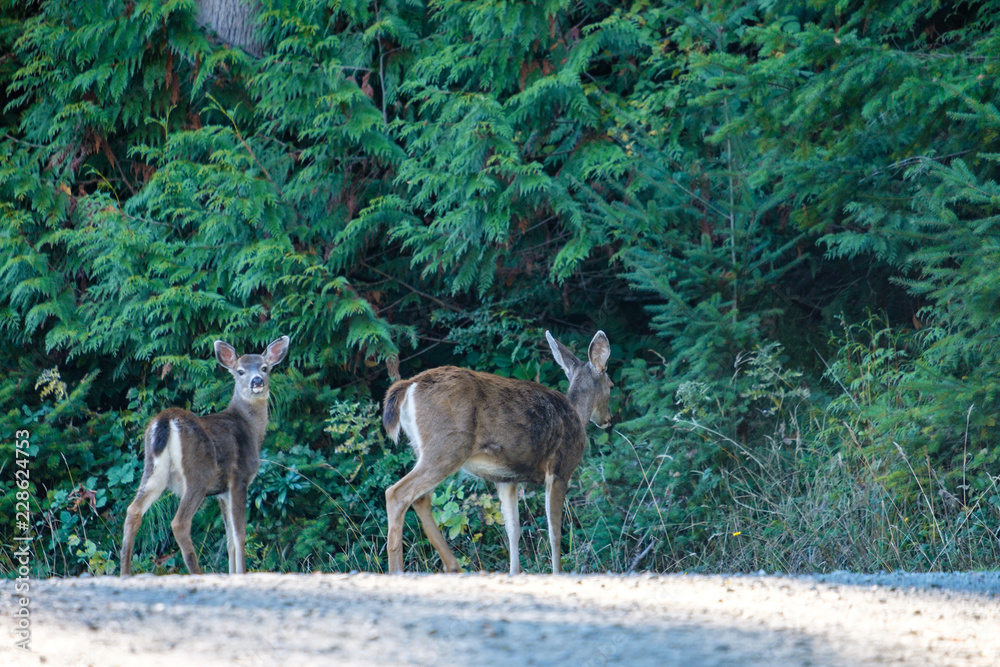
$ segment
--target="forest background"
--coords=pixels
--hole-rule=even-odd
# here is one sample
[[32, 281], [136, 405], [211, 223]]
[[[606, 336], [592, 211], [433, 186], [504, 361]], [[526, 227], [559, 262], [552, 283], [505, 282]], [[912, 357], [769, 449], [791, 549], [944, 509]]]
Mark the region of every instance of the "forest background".
[[[248, 568], [282, 571], [385, 570], [383, 491], [413, 464], [411, 451], [386, 441], [378, 404], [392, 377], [451, 363], [566, 388], [544, 342], [546, 328], [581, 352], [599, 327], [612, 341], [614, 429], [590, 429], [589, 449], [571, 484], [564, 527], [564, 568], [579, 571], [775, 571], [992, 569], [1000, 559], [1000, 447], [996, 443], [1000, 334], [1000, 110], [1000, 3], [902, 0], [598, 2], [264, 0], [244, 7], [254, 37], [238, 46], [208, 27], [195, 0], [1, 1], [0, 9], [0, 434], [0, 542], [13, 544], [16, 499], [30, 501], [34, 576], [115, 573], [123, 517], [141, 476], [141, 432], [151, 416], [171, 404], [207, 413], [225, 406], [233, 385], [211, 356], [214, 338], [254, 352], [282, 333], [292, 337], [291, 353], [272, 378], [272, 419], [249, 509]], [[460, 474], [434, 494], [434, 511], [466, 569], [504, 570], [507, 555], [494, 488]], [[147, 515], [137, 543], [136, 571], [183, 571], [169, 526], [177, 499], [164, 497]], [[549, 569], [541, 489], [527, 487], [522, 502], [522, 562], [530, 572]], [[206, 502], [193, 527], [203, 567], [226, 570], [225, 541], [217, 506]], [[439, 564], [411, 514], [405, 545], [406, 568], [434, 570]], [[30, 431], [30, 459], [15, 457], [15, 432]], [[0, 571], [15, 572], [9, 549], [1, 551]]]

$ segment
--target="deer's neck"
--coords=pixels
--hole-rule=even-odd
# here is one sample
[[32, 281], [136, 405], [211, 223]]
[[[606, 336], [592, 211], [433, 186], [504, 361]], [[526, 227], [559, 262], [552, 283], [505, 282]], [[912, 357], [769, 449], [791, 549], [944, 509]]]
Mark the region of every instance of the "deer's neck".
[[590, 418], [593, 408], [593, 397], [592, 393], [580, 389], [576, 384], [572, 382], [567, 392], [567, 398], [577, 414], [581, 422], [585, 427]]
[[245, 401], [235, 393], [226, 410], [241, 418], [246, 424], [251, 437], [253, 448], [259, 452], [265, 435], [269, 417], [268, 408], [268, 402], [266, 397], [256, 401]]

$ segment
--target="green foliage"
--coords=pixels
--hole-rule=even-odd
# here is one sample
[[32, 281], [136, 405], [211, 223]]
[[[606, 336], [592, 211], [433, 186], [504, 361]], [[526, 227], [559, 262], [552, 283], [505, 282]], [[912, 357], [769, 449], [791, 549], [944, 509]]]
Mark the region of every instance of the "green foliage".
[[[973, 567], [996, 562], [998, 349], [997, 187], [997, 3], [764, 2], [587, 3], [507, 1], [263, 2], [259, 12], [262, 58], [214, 42], [196, 22], [196, 2], [1, 2], [0, 10], [0, 342], [8, 360], [0, 384], [0, 429], [31, 432], [30, 489], [38, 574], [113, 573], [124, 512], [141, 474], [141, 434], [150, 417], [171, 404], [206, 412], [223, 408], [232, 386], [211, 357], [211, 342], [220, 337], [248, 352], [288, 333], [292, 352], [273, 379], [272, 423], [250, 501], [249, 567], [276, 570], [383, 569], [384, 491], [413, 465], [412, 452], [387, 445], [377, 405], [392, 375], [448, 362], [565, 388], [542, 335], [548, 328], [581, 354], [597, 327], [612, 339], [617, 431], [597, 433], [570, 492], [564, 550], [569, 569], [861, 569]], [[433, 504], [466, 568], [504, 569], [508, 558], [494, 498], [486, 484], [460, 476], [438, 489]], [[137, 569], [165, 573], [182, 567], [168, 527], [175, 502], [165, 498], [148, 513], [137, 546]], [[538, 489], [524, 489], [524, 565], [548, 568], [543, 504]], [[225, 543], [218, 510], [209, 502], [195, 521], [197, 547], [207, 568], [225, 569]], [[0, 440], [0, 508], [14, 516], [13, 445]], [[437, 558], [410, 516], [406, 567], [432, 569]]]

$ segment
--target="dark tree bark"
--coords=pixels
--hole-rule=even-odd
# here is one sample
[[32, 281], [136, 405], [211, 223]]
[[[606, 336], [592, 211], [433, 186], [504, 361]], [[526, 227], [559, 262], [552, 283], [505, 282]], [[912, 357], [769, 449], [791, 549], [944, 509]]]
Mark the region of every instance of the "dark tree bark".
[[261, 56], [263, 52], [263, 42], [257, 32], [255, 23], [261, 9], [260, 3], [256, 0], [198, 0], [199, 9], [198, 22], [214, 31], [223, 42], [231, 46], [241, 48], [254, 56]]

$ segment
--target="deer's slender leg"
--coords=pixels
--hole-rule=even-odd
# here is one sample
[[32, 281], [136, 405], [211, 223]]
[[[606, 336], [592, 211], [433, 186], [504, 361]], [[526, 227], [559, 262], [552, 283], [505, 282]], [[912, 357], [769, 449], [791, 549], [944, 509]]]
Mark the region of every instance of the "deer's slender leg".
[[561, 573], [561, 523], [564, 503], [567, 491], [567, 481], [552, 474], [547, 474], [546, 479], [546, 509], [552, 558], [552, 570], [553, 574]]
[[217, 500], [220, 508], [220, 513], [223, 519], [226, 534], [227, 552], [228, 568], [229, 574], [234, 574], [235, 566], [235, 542], [230, 511], [231, 503], [229, 491], [217, 496]]
[[438, 553], [441, 559], [444, 572], [458, 572], [458, 562], [437, 525], [432, 512], [432, 500], [431, 491], [422, 495], [412, 502], [412, 506], [420, 519], [425, 534]]
[[141, 524], [144, 513], [151, 503], [157, 499], [162, 492], [162, 488], [156, 495], [141, 487], [133, 502], [129, 505], [124, 526], [124, 531], [120, 555], [121, 576], [129, 576], [131, 572], [131, 562], [135, 537]]
[[518, 499], [518, 483], [497, 482], [497, 489], [509, 544], [510, 564], [510, 574], [515, 575], [520, 572], [519, 551], [519, 541], [520, 533]]
[[185, 564], [191, 574], [202, 574], [191, 536], [191, 527], [193, 517], [204, 497], [204, 491], [194, 490], [189, 487], [183, 495], [176, 513], [171, 523], [171, 528], [181, 550]]
[[169, 462], [161, 457], [157, 466], [157, 461], [150, 458], [146, 459], [143, 473], [137, 493], [133, 501], [128, 508], [124, 527], [122, 545], [120, 555], [120, 576], [131, 576], [131, 561], [133, 553], [134, 541], [144, 515], [152, 504], [161, 496], [167, 486]]
[[[458, 470], [462, 463], [461, 458], [457, 458], [442, 448], [443, 457], [423, 455], [412, 470], [398, 482], [385, 491], [388, 517], [388, 527], [387, 542], [389, 573], [399, 573], [403, 571], [402, 534], [406, 510], [417, 500], [434, 489], [439, 483]], [[438, 532], [441, 543], [447, 551], [438, 550], [445, 567], [457, 571], [457, 562], [435, 525], [433, 530]], [[431, 538], [429, 525], [421, 515], [425, 532], [434, 544], [436, 538]], [[417, 512], [425, 511], [429, 515], [429, 497]], [[432, 516], [429, 523], [433, 524]]]
[[246, 572], [245, 555], [247, 486], [234, 481], [230, 488], [229, 517], [233, 542], [233, 552], [230, 562], [231, 573], [242, 574]]

